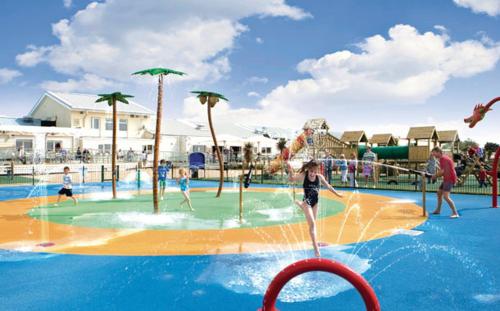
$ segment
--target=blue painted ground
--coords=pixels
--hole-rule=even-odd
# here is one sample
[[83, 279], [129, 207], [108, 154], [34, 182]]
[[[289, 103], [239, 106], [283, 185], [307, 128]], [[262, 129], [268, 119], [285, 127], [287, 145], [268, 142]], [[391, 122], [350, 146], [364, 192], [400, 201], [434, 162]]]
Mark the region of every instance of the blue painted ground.
[[[270, 279], [279, 269], [295, 260], [311, 256], [310, 252], [279, 252], [271, 254], [249, 254], [241, 255], [134, 257], [61, 255], [0, 251], [0, 310], [255, 310], [260, 306], [263, 293]], [[355, 245], [323, 248], [323, 256], [347, 263], [369, 280], [379, 297], [383, 310], [500, 310], [500, 270], [499, 266], [500, 244], [500, 209], [489, 209], [491, 198], [484, 196], [453, 195], [462, 217], [457, 220], [448, 219], [449, 211], [444, 205], [443, 216], [433, 217], [416, 229], [424, 233], [417, 236], [399, 235]], [[363, 310], [361, 299], [354, 290], [331, 275], [318, 273], [306, 275], [287, 288], [281, 297], [284, 301], [277, 306], [282, 310]], [[28, 197], [32, 187], [1, 187], [0, 200]], [[419, 202], [421, 195], [417, 193], [380, 191], [367, 192]], [[83, 188], [76, 188], [74, 193], [109, 191], [109, 185], [87, 185]], [[431, 210], [435, 204], [435, 195], [429, 194], [428, 206]], [[49, 186], [46, 192], [50, 195], [57, 193], [58, 186]], [[135, 185], [120, 184], [120, 190], [134, 189]], [[195, 183], [194, 186], [212, 186], [214, 183]], [[44, 194], [39, 188], [32, 195]]]

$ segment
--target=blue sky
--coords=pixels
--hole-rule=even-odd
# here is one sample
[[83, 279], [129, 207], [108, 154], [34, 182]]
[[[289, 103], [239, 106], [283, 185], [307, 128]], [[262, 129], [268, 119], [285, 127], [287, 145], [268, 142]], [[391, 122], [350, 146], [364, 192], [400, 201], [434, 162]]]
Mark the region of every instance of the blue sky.
[[334, 131], [363, 128], [369, 133], [391, 132], [402, 136], [410, 125], [435, 124], [441, 129], [458, 128], [463, 138], [471, 136], [479, 140], [495, 140], [500, 128], [494, 111], [473, 131], [466, 129], [462, 123], [463, 117], [468, 116], [475, 104], [499, 96], [500, 74], [500, 0], [376, 1], [238, 1], [220, 0], [206, 8], [201, 1], [133, 1], [129, 0], [101, 1], [96, 5], [84, 0], [65, 1], [3, 0], [0, 4], [2, 48], [0, 56], [0, 104], [4, 115], [20, 116], [27, 113], [45, 89], [90, 93], [120, 90], [137, 96], [137, 101], [149, 107], [155, 106], [155, 85], [153, 79], [128, 77], [128, 72], [158, 65], [185, 71], [190, 75], [185, 80], [170, 78], [166, 89], [167, 111], [169, 117], [204, 119], [204, 112], [189, 95], [188, 90], [202, 88], [221, 92], [230, 99], [230, 104], [221, 104], [217, 116], [238, 122], [299, 128], [308, 117], [326, 117]]

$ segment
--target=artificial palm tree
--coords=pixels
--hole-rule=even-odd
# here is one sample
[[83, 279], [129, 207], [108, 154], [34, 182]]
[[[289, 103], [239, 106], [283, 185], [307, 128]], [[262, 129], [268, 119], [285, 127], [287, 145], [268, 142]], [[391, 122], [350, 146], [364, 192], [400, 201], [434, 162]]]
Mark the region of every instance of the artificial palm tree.
[[186, 74], [180, 71], [164, 68], [150, 68], [133, 73], [133, 75], [149, 75], [153, 76], [158, 75], [158, 82], [157, 105], [156, 123], [155, 136], [154, 153], [153, 160], [153, 196], [154, 212], [157, 213], [159, 212], [158, 201], [158, 171], [159, 155], [161, 134], [161, 130], [163, 93], [163, 77], [170, 74], [180, 75], [181, 76]]
[[207, 108], [209, 125], [212, 137], [215, 147], [217, 156], [219, 163], [219, 168], [220, 172], [219, 177], [219, 185], [216, 197], [220, 197], [222, 189], [224, 178], [224, 168], [222, 156], [218, 146], [213, 126], [212, 122], [211, 111], [212, 108], [215, 107], [216, 103], [221, 99], [228, 101], [228, 99], [224, 97], [224, 95], [212, 92], [204, 91], [193, 91], [190, 93], [196, 94], [200, 101], [202, 105], [206, 104], [208, 100]]
[[112, 136], [112, 187], [113, 199], [117, 198], [116, 197], [116, 177], [117, 175], [116, 170], [116, 137], [117, 128], [116, 123], [117, 125], [117, 102], [121, 102], [125, 104], [129, 104], [127, 98], [132, 98], [133, 96], [120, 93], [121, 92], [115, 92], [108, 94], [98, 94], [99, 98], [95, 102], [102, 102], [106, 101], [110, 107], [112, 105], [113, 113]]

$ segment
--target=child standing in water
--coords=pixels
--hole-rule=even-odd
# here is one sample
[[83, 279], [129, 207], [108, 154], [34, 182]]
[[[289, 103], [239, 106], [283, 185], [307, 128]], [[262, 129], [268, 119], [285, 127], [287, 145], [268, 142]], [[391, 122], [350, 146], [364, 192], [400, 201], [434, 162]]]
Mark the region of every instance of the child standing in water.
[[72, 178], [70, 174], [70, 170], [68, 166], [64, 167], [63, 183], [63, 187], [59, 190], [57, 202], [53, 205], [57, 207], [60, 202], [62, 195], [64, 195], [72, 199], [74, 203], [74, 205], [77, 205], [77, 199], [73, 196], [72, 189]]
[[158, 168], [158, 177], [160, 189], [160, 197], [162, 201], [164, 198], [165, 191], [166, 185], [166, 181], [170, 168], [166, 161], [162, 159], [160, 162], [160, 166]]
[[347, 184], [348, 164], [344, 154], [341, 154], [340, 157], [339, 164], [341, 175], [341, 181], [343, 185], [344, 186], [348, 185]]
[[[313, 245], [316, 257], [321, 257], [316, 237], [316, 223], [318, 208], [320, 186], [323, 184], [326, 188], [339, 197], [343, 196], [342, 194], [337, 192], [326, 180], [323, 175], [319, 174], [320, 164], [316, 160], [311, 160], [303, 165], [298, 175], [290, 173], [289, 177], [289, 181], [293, 182], [298, 181], [303, 181], [304, 198], [302, 202], [296, 200], [295, 202], [303, 211], [309, 226], [309, 230]], [[293, 172], [291, 165], [287, 162], [288, 171]]]
[[357, 165], [357, 158], [355, 153], [351, 153], [350, 160], [348, 164], [348, 170], [350, 183], [350, 187], [355, 188], [359, 187], [358, 186], [356, 179]]
[[182, 204], [187, 203], [191, 211], [195, 211], [194, 210], [192, 206], [190, 198], [189, 185], [189, 178], [187, 172], [184, 168], [180, 168], [179, 171], [179, 177], [177, 180], [178, 184], [180, 185], [180, 189], [185, 199], [179, 204], [182, 206]]

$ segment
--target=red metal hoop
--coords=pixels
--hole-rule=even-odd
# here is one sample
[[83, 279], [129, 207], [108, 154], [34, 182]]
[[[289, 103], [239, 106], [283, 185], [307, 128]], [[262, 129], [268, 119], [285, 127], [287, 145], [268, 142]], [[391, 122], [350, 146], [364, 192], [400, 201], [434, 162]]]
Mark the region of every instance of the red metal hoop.
[[263, 306], [257, 311], [275, 311], [279, 310], [275, 306], [277, 298], [281, 290], [289, 280], [301, 274], [312, 271], [321, 271], [335, 274], [347, 280], [356, 288], [363, 298], [367, 311], [380, 311], [380, 306], [378, 300], [374, 291], [367, 281], [360, 275], [345, 265], [331, 260], [318, 258], [314, 258], [312, 259], [307, 259], [296, 262], [288, 266], [276, 275], [270, 284], [265, 294], [263, 301]]

